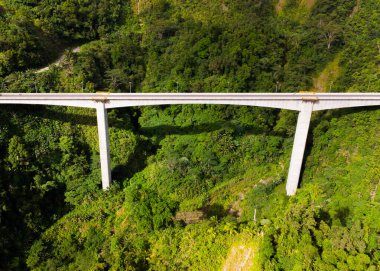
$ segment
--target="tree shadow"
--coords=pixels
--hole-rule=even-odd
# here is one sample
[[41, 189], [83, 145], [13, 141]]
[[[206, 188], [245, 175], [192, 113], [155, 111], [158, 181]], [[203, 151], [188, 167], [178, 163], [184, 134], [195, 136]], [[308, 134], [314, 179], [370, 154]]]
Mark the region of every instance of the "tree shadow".
[[345, 227], [347, 226], [348, 219], [350, 214], [350, 211], [348, 207], [342, 207], [336, 211], [335, 218], [339, 219], [340, 223]]
[[228, 215], [228, 211], [223, 207], [223, 205], [216, 203], [213, 204], [204, 206], [202, 209], [202, 210], [205, 214], [207, 218], [216, 217], [219, 219], [224, 217]]
[[112, 169], [112, 180], [117, 183], [122, 184], [126, 179], [130, 179], [134, 174], [143, 170], [147, 165], [147, 161], [149, 156], [156, 152], [157, 148], [152, 142], [151, 140], [145, 139], [139, 142], [131, 159], [127, 163], [122, 165], [118, 165]]

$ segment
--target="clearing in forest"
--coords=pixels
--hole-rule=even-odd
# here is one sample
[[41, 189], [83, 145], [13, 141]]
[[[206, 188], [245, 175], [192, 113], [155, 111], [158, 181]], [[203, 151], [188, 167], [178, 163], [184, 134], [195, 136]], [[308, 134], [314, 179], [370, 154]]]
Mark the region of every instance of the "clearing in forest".
[[257, 264], [255, 261], [255, 256], [258, 251], [258, 245], [256, 245], [252, 242], [245, 242], [241, 241], [241, 242], [234, 244], [231, 248], [224, 265], [222, 269], [224, 271], [244, 271], [257, 270]]
[[334, 59], [334, 60], [327, 64], [325, 68], [323, 70], [318, 76], [313, 79], [313, 87], [312, 89], [317, 91], [318, 92], [330, 92], [333, 88], [334, 83], [338, 77], [340, 72], [339, 61], [340, 63], [340, 55], [338, 54]]

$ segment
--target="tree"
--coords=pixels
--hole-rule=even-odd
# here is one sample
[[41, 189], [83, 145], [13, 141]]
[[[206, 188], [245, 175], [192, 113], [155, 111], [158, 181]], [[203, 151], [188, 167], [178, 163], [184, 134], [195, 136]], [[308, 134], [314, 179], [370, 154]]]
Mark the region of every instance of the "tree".
[[123, 70], [115, 68], [114, 69], [108, 70], [107, 70], [105, 75], [106, 79], [109, 84], [110, 90], [118, 92], [120, 91], [120, 87], [123, 87], [124, 89], [128, 82], [128, 77]]
[[21, 138], [17, 136], [13, 136], [9, 141], [8, 152], [8, 156], [7, 160], [11, 165], [11, 169], [14, 170], [18, 169], [21, 166], [25, 166], [29, 164], [29, 156], [24, 144], [23, 145], [22, 140]]
[[338, 38], [342, 31], [342, 28], [336, 23], [332, 21], [325, 22], [324, 19], [320, 19], [318, 25], [319, 28], [322, 33], [322, 37], [325, 41], [327, 44], [327, 49], [330, 49], [334, 41], [335, 42]]

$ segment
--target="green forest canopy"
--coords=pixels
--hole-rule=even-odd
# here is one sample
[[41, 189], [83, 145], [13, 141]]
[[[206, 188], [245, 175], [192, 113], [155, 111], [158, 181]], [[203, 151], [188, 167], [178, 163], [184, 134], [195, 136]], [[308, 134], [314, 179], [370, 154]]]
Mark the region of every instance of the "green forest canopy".
[[[314, 114], [301, 186], [295, 197], [287, 198], [284, 185], [293, 138], [296, 114], [292, 112], [247, 107], [186, 105], [120, 109], [109, 112], [113, 185], [107, 193], [101, 191], [95, 114], [88, 109], [29, 106], [18, 107], [2, 106], [0, 112], [0, 269], [9, 270], [218, 270], [242, 264], [246, 270], [378, 270], [380, 266], [379, 159], [380, 112], [377, 108], [331, 111]], [[379, 92], [380, 3], [376, 0], [358, 1], [329, 0], [311, 1], [288, 0], [274, 1], [246, 0], [180, 1], [153, 0], [149, 1], [1, 0], [0, 5], [0, 92], [92, 92], [105, 89], [115, 92], [241, 92], [297, 92], [301, 90], [340, 92]], [[64, 58], [60, 64], [40, 73], [34, 72], [59, 58], [63, 52]], [[79, 45], [80, 52], [71, 51]]]

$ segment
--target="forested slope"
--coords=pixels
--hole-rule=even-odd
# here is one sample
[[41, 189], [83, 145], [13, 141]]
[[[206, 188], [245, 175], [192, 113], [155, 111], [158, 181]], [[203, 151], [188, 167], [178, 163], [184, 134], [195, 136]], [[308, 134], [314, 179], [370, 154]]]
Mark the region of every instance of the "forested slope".
[[[297, 116], [295, 112], [248, 107], [186, 105], [145, 107], [109, 110], [113, 186], [108, 192], [101, 191], [100, 170], [95, 112], [87, 109], [28, 106], [0, 106], [0, 270], [223, 270], [236, 270], [239, 266], [246, 270], [378, 270], [380, 266], [380, 174], [379, 161], [380, 109], [372, 108], [327, 111], [313, 114], [301, 184], [296, 196], [286, 197], [285, 183]], [[358, 1], [330, 0], [311, 1], [213, 0], [180, 1], [176, 0], [107, 1], [51, 0], [1, 0], [0, 5], [0, 92], [94, 92], [98, 90], [126, 92], [297, 92], [303, 89], [331, 92], [380, 92], [380, 3], [376, 0]], [[34, 71], [51, 62], [62, 52], [77, 45], [82, 49], [77, 53], [67, 50], [61, 64], [41, 73]]]

